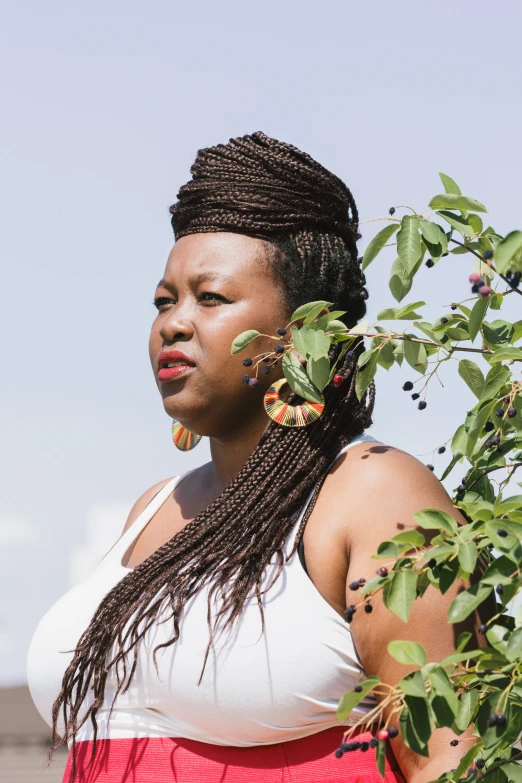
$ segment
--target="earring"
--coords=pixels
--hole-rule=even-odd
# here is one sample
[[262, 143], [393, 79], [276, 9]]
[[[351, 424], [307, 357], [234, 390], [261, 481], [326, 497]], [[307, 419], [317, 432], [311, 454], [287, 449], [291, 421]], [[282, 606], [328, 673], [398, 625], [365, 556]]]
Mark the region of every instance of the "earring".
[[264, 407], [269, 417], [281, 425], [289, 427], [301, 427], [309, 425], [318, 419], [324, 411], [325, 403], [323, 394], [321, 394], [321, 403], [316, 403], [305, 401], [302, 405], [292, 406], [280, 400], [280, 390], [283, 385], [287, 383], [287, 379], [283, 377], [275, 382], [269, 387], [264, 396]]
[[188, 430], [176, 420], [172, 418], [172, 437], [174, 444], [179, 450], [186, 451], [193, 449], [200, 441], [202, 437]]

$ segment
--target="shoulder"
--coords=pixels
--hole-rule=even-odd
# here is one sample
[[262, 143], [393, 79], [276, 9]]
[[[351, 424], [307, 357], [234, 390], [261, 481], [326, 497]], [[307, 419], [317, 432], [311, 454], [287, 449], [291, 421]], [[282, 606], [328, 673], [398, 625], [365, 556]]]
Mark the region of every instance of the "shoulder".
[[130, 511], [121, 535], [123, 535], [126, 531], [136, 520], [150, 502], [163, 487], [173, 479], [169, 478], [158, 482], [145, 491], [135, 502]]
[[350, 537], [350, 550], [359, 545], [370, 548], [404, 529], [417, 526], [412, 514], [425, 508], [439, 508], [464, 521], [437, 476], [422, 462], [412, 455], [396, 447], [377, 441], [362, 441], [349, 449], [338, 460], [332, 470], [331, 485], [333, 500], [342, 499], [343, 514], [345, 525]]

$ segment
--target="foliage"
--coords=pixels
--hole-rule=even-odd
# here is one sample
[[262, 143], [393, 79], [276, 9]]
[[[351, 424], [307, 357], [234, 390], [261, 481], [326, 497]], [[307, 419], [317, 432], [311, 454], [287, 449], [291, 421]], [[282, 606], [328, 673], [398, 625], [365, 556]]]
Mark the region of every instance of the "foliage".
[[[477, 200], [464, 196], [452, 178], [440, 173], [445, 192], [431, 198], [427, 215], [406, 207], [412, 214], [394, 217], [398, 207], [389, 209], [386, 226], [370, 241], [362, 260], [362, 270], [372, 264], [385, 247], [396, 246], [397, 256], [390, 267], [389, 290], [398, 304], [381, 310], [371, 330], [366, 319], [350, 330], [339, 319], [344, 311], [327, 311], [334, 303], [323, 301], [307, 303], [294, 312], [286, 333], [284, 349], [259, 356], [254, 368], [283, 359], [282, 368], [292, 390], [306, 399], [317, 402], [323, 389], [333, 381], [339, 363], [357, 340], [367, 337], [371, 344], [358, 358], [356, 393], [360, 400], [380, 367], [387, 371], [395, 364], [420, 374], [424, 391], [443, 363], [456, 359], [459, 376], [478, 400], [451, 437], [451, 460], [441, 476], [442, 481], [460, 464], [465, 475], [455, 491], [454, 503], [467, 522], [463, 526], [443, 510], [425, 509], [413, 515], [416, 527], [381, 543], [374, 558], [386, 562], [360, 589], [360, 607], [381, 590], [385, 606], [406, 622], [415, 600], [421, 600], [430, 584], [444, 594], [458, 578], [467, 582], [478, 571], [480, 578], [451, 602], [447, 621], [454, 624], [469, 618], [494, 591], [499, 612], [478, 630], [485, 636], [485, 646], [469, 650], [471, 633], [460, 634], [455, 653], [441, 661], [429, 662], [421, 644], [397, 640], [388, 645], [388, 654], [414, 669], [393, 688], [371, 675], [342, 697], [337, 713], [341, 723], [371, 690], [384, 698], [356, 725], [379, 723], [380, 731], [389, 729], [392, 715], [406, 745], [421, 756], [428, 756], [428, 741], [435, 728], [450, 727], [457, 737], [472, 725], [475, 740], [456, 769], [440, 776], [436, 782], [488, 779], [493, 783], [522, 782], [522, 753], [514, 747], [522, 738], [522, 611], [511, 617], [506, 608], [520, 589], [522, 558], [522, 494], [507, 495], [505, 491], [522, 462], [522, 381], [518, 362], [522, 361], [522, 320], [512, 322], [499, 317], [505, 297], [522, 295], [518, 287], [522, 271], [522, 231], [512, 231], [503, 237], [481, 219], [487, 208]], [[426, 304], [423, 300], [402, 304], [426, 255], [426, 266], [459, 261], [451, 256], [469, 254], [475, 264], [469, 281], [473, 283], [470, 306], [454, 301], [448, 314], [429, 323], [418, 311]], [[252, 329], [235, 339], [232, 352], [237, 354], [260, 335]], [[376, 764], [384, 778], [384, 740], [376, 744]], [[328, 351], [336, 343], [343, 343], [338, 361], [331, 366]], [[384, 328], [379, 322], [409, 322], [403, 332]], [[493, 485], [491, 473], [503, 469], [505, 478]], [[381, 713], [386, 704], [394, 708], [385, 722]], [[485, 363], [484, 369], [468, 357], [473, 353]], [[282, 337], [269, 336], [282, 346]], [[428, 544], [423, 530], [431, 531]], [[405, 391], [414, 388], [408, 380]]]

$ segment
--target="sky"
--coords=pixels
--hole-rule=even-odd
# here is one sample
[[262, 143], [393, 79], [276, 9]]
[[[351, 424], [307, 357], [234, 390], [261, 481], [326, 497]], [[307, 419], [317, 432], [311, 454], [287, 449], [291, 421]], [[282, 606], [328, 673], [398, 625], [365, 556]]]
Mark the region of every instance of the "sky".
[[[154, 315], [153, 294], [173, 241], [168, 208], [185, 180], [198, 150], [258, 130], [299, 147], [342, 178], [353, 192], [361, 217], [362, 252], [391, 205], [409, 204], [421, 211], [442, 188], [438, 171], [455, 178], [464, 193], [487, 204], [489, 221], [501, 234], [520, 227], [522, 79], [519, 45], [522, 6], [517, 0], [422, 3], [286, 0], [201, 2], [93, 0], [87, 4], [35, 0], [4, 5], [0, 30], [0, 71], [3, 117], [0, 127], [1, 211], [0, 333], [2, 337], [0, 516], [0, 685], [24, 683], [27, 647], [38, 621], [59, 596], [88, 574], [118, 537], [133, 503], [149, 486], [209, 460], [207, 440], [187, 455], [176, 450], [148, 359], [148, 334]], [[419, 377], [409, 368], [379, 369], [372, 436], [434, 464], [439, 477], [450, 458], [435, 451], [450, 438], [475, 400], [449, 361], [427, 387], [427, 408], [420, 412], [401, 384]], [[451, 302], [469, 297], [470, 257], [448, 256], [432, 269], [422, 268], [406, 301], [429, 300], [422, 314], [427, 321], [446, 313]], [[382, 308], [396, 304], [388, 288], [389, 269], [395, 256], [391, 247], [366, 270], [370, 325]], [[520, 319], [519, 304], [509, 301], [501, 316]], [[457, 471], [445, 485], [450, 492], [461, 479]]]

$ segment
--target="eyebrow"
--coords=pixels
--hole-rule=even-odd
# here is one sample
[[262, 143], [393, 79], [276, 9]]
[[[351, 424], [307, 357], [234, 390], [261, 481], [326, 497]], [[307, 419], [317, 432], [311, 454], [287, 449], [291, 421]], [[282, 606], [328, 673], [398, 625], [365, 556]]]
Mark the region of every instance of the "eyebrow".
[[[234, 277], [218, 272], [202, 272], [190, 278], [191, 284], [200, 284], [207, 281], [230, 282], [234, 282]], [[170, 288], [168, 281], [164, 277], [157, 283], [157, 288], [162, 287]]]

